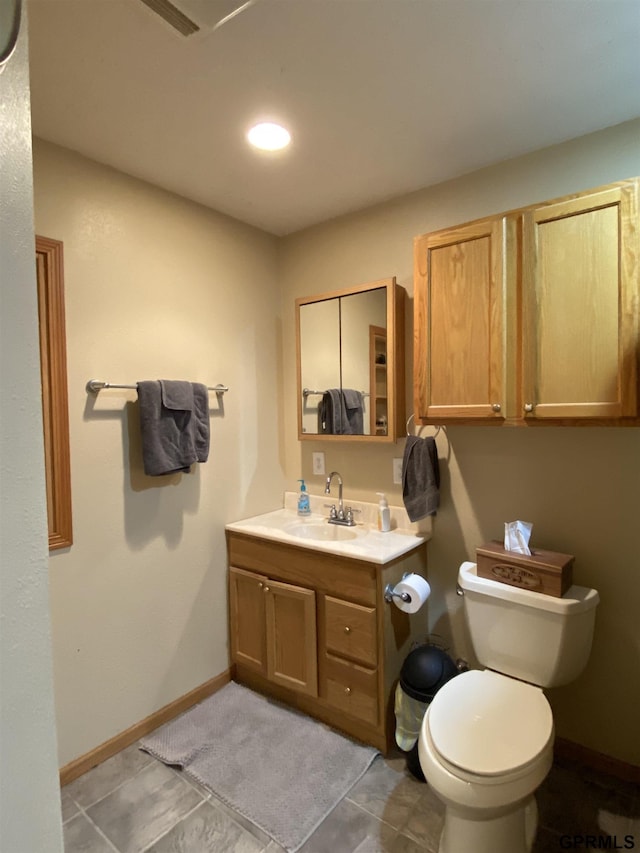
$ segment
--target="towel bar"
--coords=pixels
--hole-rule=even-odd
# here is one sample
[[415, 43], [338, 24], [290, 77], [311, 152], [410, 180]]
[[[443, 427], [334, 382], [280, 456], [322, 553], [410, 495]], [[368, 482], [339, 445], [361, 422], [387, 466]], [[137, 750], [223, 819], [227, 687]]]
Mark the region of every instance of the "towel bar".
[[[446, 426], [437, 424], [432, 426], [435, 426], [435, 432], [433, 436], [434, 438], [437, 437], [441, 430], [442, 429], [446, 434]], [[406, 434], [408, 438], [410, 435], [409, 429], [409, 425], [412, 419], [415, 421], [415, 416], [413, 412], [407, 420], [406, 425]], [[423, 427], [421, 425], [420, 429]]]
[[[323, 395], [327, 392], [318, 390], [312, 390], [308, 388], [304, 388], [302, 392], [303, 397], [307, 397], [311, 395]], [[362, 391], [361, 393], [363, 397], [369, 397], [371, 393]]]
[[[89, 392], [96, 394], [101, 390], [114, 388], [119, 389], [126, 389], [137, 390], [137, 384], [116, 384], [93, 379], [87, 382], [86, 389]], [[209, 390], [214, 392], [217, 394], [222, 394], [228, 391], [228, 387], [220, 383], [215, 386], [207, 386]]]

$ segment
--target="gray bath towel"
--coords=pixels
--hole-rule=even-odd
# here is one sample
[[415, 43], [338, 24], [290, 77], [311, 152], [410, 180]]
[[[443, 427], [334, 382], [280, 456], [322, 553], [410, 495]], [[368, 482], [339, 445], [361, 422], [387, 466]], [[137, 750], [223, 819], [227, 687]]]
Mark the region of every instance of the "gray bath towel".
[[[333, 388], [325, 391], [318, 407], [318, 424], [319, 432], [325, 434], [343, 434], [343, 414], [342, 412], [343, 404], [343, 399], [339, 388]], [[344, 417], [346, 423], [346, 411]]]
[[194, 443], [197, 460], [200, 463], [206, 462], [208, 458], [210, 446], [210, 426], [209, 393], [207, 386], [200, 383], [192, 383], [193, 395], [193, 415]]
[[343, 390], [336, 388], [326, 390], [318, 407], [318, 429], [320, 433], [339, 435], [363, 434], [363, 398], [360, 392], [349, 389]]
[[198, 461], [207, 461], [209, 448], [208, 394], [206, 386], [187, 382], [164, 380], [138, 381], [138, 394], [144, 471], [147, 475], [156, 476], [189, 471], [191, 464]]
[[402, 469], [403, 500], [411, 523], [417, 521], [427, 516], [436, 514], [440, 498], [439, 487], [440, 483], [439, 466], [436, 443], [434, 437], [407, 436]]

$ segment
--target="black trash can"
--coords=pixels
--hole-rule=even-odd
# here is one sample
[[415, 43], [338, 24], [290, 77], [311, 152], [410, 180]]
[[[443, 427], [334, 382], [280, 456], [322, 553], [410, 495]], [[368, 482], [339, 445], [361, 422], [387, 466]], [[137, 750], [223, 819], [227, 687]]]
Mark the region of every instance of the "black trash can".
[[[403, 696], [396, 696], [396, 740], [407, 756], [407, 767], [412, 774], [422, 781], [426, 781], [420, 765], [418, 750], [418, 737], [409, 750], [403, 748], [399, 740], [399, 731], [407, 725], [413, 731], [418, 724], [418, 716], [421, 721], [436, 693], [445, 683], [458, 674], [458, 669], [453, 659], [443, 650], [434, 645], [427, 643], [414, 648], [407, 656], [401, 669], [398, 690], [416, 702], [402, 702]], [[401, 715], [408, 715], [409, 719], [401, 719]]]

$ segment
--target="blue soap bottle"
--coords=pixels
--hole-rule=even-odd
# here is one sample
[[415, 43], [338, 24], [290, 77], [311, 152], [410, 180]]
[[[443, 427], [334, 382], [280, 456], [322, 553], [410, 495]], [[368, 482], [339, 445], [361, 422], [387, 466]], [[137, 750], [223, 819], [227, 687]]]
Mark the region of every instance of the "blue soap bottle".
[[310, 515], [311, 512], [309, 496], [307, 492], [304, 479], [298, 480], [301, 484], [298, 500], [298, 510], [297, 508], [298, 515]]

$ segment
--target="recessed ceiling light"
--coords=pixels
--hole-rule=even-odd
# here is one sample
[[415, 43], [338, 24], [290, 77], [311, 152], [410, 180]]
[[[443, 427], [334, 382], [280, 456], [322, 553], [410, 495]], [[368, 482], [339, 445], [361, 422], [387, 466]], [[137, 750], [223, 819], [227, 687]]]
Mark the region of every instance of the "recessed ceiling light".
[[285, 147], [290, 143], [291, 137], [289, 132], [283, 127], [277, 124], [269, 122], [263, 122], [257, 124], [248, 131], [247, 138], [251, 145], [262, 150], [273, 151], [279, 150]]

